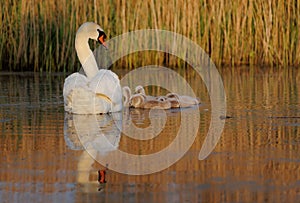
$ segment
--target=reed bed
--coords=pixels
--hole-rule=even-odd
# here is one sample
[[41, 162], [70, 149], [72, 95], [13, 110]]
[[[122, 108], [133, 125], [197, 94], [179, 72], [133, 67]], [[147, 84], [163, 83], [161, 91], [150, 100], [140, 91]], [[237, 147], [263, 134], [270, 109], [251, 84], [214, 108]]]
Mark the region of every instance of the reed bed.
[[[152, 28], [163, 29], [176, 32], [189, 38], [198, 44], [210, 55], [212, 59], [219, 67], [227, 65], [252, 65], [279, 66], [283, 67], [300, 65], [300, 3], [296, 0], [259, 0], [255, 1], [249, 0], [234, 1], [212, 0], [177, 0], [172, 1], [162, 0], [146, 0], [142, 1], [126, 0], [113, 1], [109, 0], [63, 0], [59, 1], [49, 0], [3, 0], [0, 11], [1, 15], [0, 22], [0, 69], [15, 71], [73, 71], [78, 69], [80, 65], [77, 59], [74, 47], [74, 39], [77, 28], [85, 21], [94, 21], [100, 24], [105, 30], [109, 38], [116, 36], [122, 33], [139, 29]], [[132, 67], [138, 64], [153, 64], [153, 61], [160, 63], [169, 63], [181, 66], [180, 62], [168, 57], [164, 54], [157, 55], [150, 51], [145, 57], [141, 58], [138, 53], [130, 55], [123, 60], [124, 67]]]

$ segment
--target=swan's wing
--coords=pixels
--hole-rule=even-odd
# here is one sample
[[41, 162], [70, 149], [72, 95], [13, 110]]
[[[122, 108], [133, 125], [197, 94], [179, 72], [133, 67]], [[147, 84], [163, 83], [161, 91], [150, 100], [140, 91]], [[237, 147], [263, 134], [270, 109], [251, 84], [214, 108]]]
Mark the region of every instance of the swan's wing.
[[111, 71], [109, 70], [107, 70], [101, 69], [97, 74], [89, 83], [89, 88], [96, 93], [99, 93], [107, 95], [110, 98], [114, 97], [115, 94], [121, 95], [122, 97], [122, 92], [119, 79], [117, 75]]
[[77, 114], [91, 114], [106, 113], [110, 111], [112, 105], [111, 104], [107, 99], [101, 97], [99, 98], [94, 92], [87, 88], [81, 87], [77, 87], [73, 89], [72, 89], [68, 95], [64, 98], [64, 103], [65, 111]]
[[105, 95], [110, 99], [112, 104], [113, 104], [112, 110], [113, 112], [118, 111], [122, 109], [122, 91], [119, 78], [116, 74], [109, 70], [107, 70], [101, 69], [97, 74], [89, 83], [89, 88], [94, 92], [97, 94]]
[[78, 73], [74, 73], [70, 75], [65, 79], [64, 85], [63, 92], [64, 99], [67, 95], [69, 95], [72, 90], [77, 87], [83, 87], [87, 86], [87, 78], [83, 75]]

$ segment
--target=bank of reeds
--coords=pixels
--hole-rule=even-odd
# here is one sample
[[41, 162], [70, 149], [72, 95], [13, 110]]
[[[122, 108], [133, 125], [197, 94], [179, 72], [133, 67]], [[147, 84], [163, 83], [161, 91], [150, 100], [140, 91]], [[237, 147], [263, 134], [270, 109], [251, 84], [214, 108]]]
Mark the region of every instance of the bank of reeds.
[[[3, 0], [1, 4], [0, 33], [0, 57], [2, 70], [55, 71], [75, 71], [79, 66], [74, 49], [74, 39], [76, 30], [84, 21], [96, 21], [104, 28], [110, 38], [122, 33], [138, 29], [151, 28], [165, 29], [184, 35], [197, 43], [208, 53], [216, 64], [221, 65], [245, 64], [262, 65], [297, 66], [300, 61], [300, 3], [296, 0], [243, 0], [239, 1], [207, 0], [176, 0], [172, 1], [164, 0], [146, 0], [142, 1], [126, 0], [113, 1], [109, 0], [87, 0], [63, 0], [59, 1], [49, 0]], [[131, 56], [132, 60], [126, 58], [125, 63], [139, 63], [141, 59], [150, 65], [156, 55], [149, 51], [149, 57], [142, 57]], [[161, 54], [161, 58], [166, 56]]]

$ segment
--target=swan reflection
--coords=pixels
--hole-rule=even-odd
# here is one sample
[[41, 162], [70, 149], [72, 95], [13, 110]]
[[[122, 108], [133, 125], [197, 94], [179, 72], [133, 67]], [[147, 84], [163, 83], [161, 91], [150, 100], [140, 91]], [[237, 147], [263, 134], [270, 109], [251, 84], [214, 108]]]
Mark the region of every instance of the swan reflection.
[[122, 112], [117, 113], [98, 115], [79, 115], [66, 113], [65, 116], [64, 128], [64, 132], [65, 140], [69, 148], [75, 150], [81, 150], [85, 149], [90, 150], [94, 150], [99, 153], [103, 155], [109, 152], [117, 149], [119, 144], [121, 134], [122, 126]]
[[[124, 108], [123, 112], [100, 115], [74, 115], [66, 114], [65, 121], [65, 139], [68, 146], [72, 149], [77, 150], [81, 150], [86, 149], [79, 161], [78, 170], [82, 170], [80, 166], [85, 167], [85, 171], [91, 170], [90, 166], [94, 163], [98, 163], [115, 171], [128, 174], [146, 174], [159, 171], [170, 166], [181, 158], [184, 154], [191, 147], [197, 135], [200, 121], [199, 105], [193, 108], [173, 109], [168, 110], [154, 109], [134, 109]], [[97, 173], [96, 168], [93, 172]], [[92, 160], [87, 161], [88, 158]]]
[[66, 143], [71, 150], [84, 150], [79, 158], [77, 166], [77, 180], [83, 192], [90, 192], [103, 191], [106, 182], [105, 177], [107, 167], [103, 170], [103, 166], [95, 166], [95, 161], [94, 157], [98, 155], [104, 155], [117, 149], [119, 145], [121, 135], [122, 123], [122, 112], [118, 113], [97, 115], [80, 115], [65, 113], [64, 130], [64, 135]]

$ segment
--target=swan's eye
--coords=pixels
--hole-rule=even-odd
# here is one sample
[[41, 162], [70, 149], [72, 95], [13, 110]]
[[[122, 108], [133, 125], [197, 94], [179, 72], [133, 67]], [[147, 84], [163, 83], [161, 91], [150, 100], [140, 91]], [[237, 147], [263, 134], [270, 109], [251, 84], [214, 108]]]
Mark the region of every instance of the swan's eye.
[[105, 32], [99, 29], [97, 29], [98, 33], [99, 33], [98, 38], [102, 37], [105, 41], [106, 38], [106, 34], [104, 33]]

